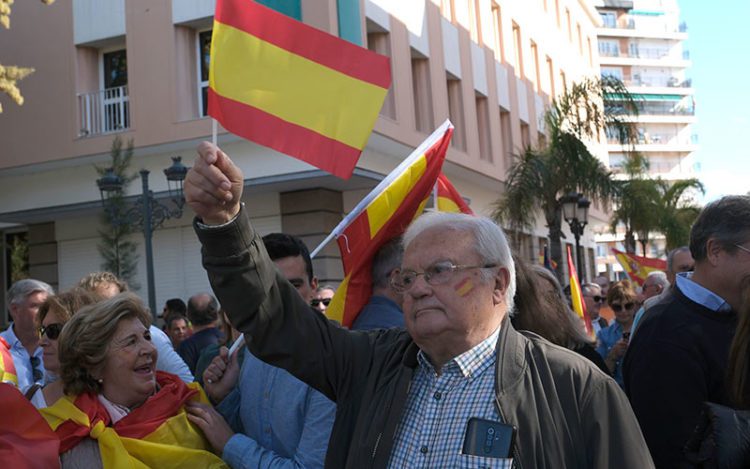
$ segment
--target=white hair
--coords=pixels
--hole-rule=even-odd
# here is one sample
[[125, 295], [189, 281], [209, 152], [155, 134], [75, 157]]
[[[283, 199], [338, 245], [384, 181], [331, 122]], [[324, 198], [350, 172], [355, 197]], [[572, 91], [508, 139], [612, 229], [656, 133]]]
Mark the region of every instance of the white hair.
[[54, 290], [48, 283], [34, 279], [22, 279], [14, 283], [7, 292], [6, 299], [7, 305], [22, 303], [30, 294], [38, 292], [44, 292], [50, 295], [54, 295]]
[[[506, 268], [509, 273], [509, 281], [505, 296], [506, 304], [509, 312], [513, 310], [516, 283], [515, 266], [512, 259], [510, 248], [503, 230], [493, 221], [489, 218], [458, 213], [442, 212], [429, 212], [416, 219], [408, 228], [403, 236], [403, 245], [405, 250], [415, 238], [424, 232], [436, 228], [441, 228], [445, 230], [463, 231], [472, 234], [475, 240], [475, 251], [485, 264], [491, 264]], [[483, 274], [485, 279], [490, 276]]]
[[655, 284], [662, 286], [663, 290], [667, 290], [670, 286], [670, 283], [665, 272], [661, 271], [651, 271], [647, 276], [647, 278], [652, 278]]

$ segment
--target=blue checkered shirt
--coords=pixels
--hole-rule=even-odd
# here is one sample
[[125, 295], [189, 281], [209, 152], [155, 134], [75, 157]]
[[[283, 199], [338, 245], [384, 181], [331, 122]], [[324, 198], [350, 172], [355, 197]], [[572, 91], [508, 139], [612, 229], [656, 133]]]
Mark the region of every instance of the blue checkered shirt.
[[468, 418], [477, 417], [497, 421], [501, 420], [494, 404], [494, 369], [496, 361], [495, 349], [500, 329], [498, 328], [492, 335], [471, 349], [448, 362], [443, 366], [439, 375], [421, 350], [417, 355], [419, 366], [412, 381], [401, 422], [396, 432], [394, 444], [389, 463], [389, 468], [443, 468], [464, 467], [511, 468], [510, 460], [466, 455], [461, 454]]

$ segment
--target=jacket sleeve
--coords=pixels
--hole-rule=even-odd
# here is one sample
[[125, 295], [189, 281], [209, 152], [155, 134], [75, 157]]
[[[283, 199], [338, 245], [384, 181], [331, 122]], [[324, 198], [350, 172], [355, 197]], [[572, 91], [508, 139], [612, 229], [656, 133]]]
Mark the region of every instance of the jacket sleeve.
[[364, 381], [372, 355], [371, 336], [365, 333], [350, 332], [340, 327], [312, 309], [296, 290], [276, 269], [266, 251], [261, 238], [250, 225], [245, 207], [231, 223], [215, 227], [205, 227], [196, 222], [194, 227], [202, 245], [203, 262], [213, 289], [235, 328], [244, 333], [249, 350], [261, 360], [288, 371], [335, 402], [352, 388], [351, 383]]
[[637, 421], [625, 395], [613, 379], [599, 379], [590, 384], [582, 402], [582, 411], [581, 420], [584, 426], [588, 468], [630, 469], [634, 468], [647, 469], [655, 467]]
[[308, 401], [301, 436], [293, 458], [285, 458], [269, 449], [265, 448], [251, 437], [241, 434], [235, 434], [227, 443], [221, 457], [234, 469], [272, 469], [323, 468], [329, 438], [335, 415], [335, 405], [321, 394], [308, 388]]

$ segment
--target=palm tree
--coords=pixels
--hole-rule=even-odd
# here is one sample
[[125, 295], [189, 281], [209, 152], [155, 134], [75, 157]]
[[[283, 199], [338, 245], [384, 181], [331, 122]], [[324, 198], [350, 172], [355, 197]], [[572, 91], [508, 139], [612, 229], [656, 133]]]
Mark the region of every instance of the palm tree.
[[691, 191], [699, 191], [705, 195], [704, 186], [699, 180], [693, 178], [670, 183], [661, 179], [657, 180], [660, 195], [659, 204], [659, 229], [666, 237], [666, 250], [668, 251], [688, 244], [691, 226], [702, 209], [689, 197]]
[[[545, 114], [544, 120], [549, 138], [545, 146], [540, 148], [526, 147], [515, 159], [509, 170], [504, 193], [498, 201], [493, 215], [495, 219], [506, 224], [515, 232], [533, 227], [538, 208], [543, 212], [551, 243], [550, 256], [558, 265], [558, 276], [562, 277], [562, 222], [560, 196], [569, 192], [579, 192], [591, 198], [607, 203], [615, 192], [615, 185], [610, 172], [588, 148], [585, 141], [598, 140], [607, 128], [612, 129], [620, 142], [631, 143], [635, 141], [635, 133], [625, 116], [637, 113], [635, 104], [621, 81], [608, 77], [599, 79], [587, 79], [573, 85], [564, 93], [554, 100]], [[622, 98], [615, 106], [605, 105], [604, 96], [614, 94]]]

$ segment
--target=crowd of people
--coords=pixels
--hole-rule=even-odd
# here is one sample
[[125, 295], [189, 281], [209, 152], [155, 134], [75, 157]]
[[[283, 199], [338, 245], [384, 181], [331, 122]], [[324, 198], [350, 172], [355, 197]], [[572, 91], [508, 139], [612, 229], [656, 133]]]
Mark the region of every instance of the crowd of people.
[[490, 218], [448, 213], [428, 213], [416, 219], [402, 236], [380, 248], [372, 263], [372, 297], [349, 329], [325, 317], [336, 287], [318, 284], [307, 247], [299, 238], [278, 232], [261, 237], [248, 221], [251, 208], [241, 204], [243, 175], [217, 147], [204, 143], [185, 183], [186, 199], [197, 216], [195, 225], [212, 291], [166, 301], [157, 326], [141, 300], [110, 272], [91, 273], [71, 289], [57, 293], [44, 282], [28, 279], [15, 282], [6, 294], [12, 324], [0, 337], [0, 377], [13, 384], [37, 410], [50, 429], [62, 467], [229, 467], [236, 468], [329, 467], [438, 467], [597, 468], [750, 467], [750, 268], [750, 196], [725, 197], [706, 206], [692, 228], [690, 245], [668, 252], [666, 272], [652, 272], [641, 285], [599, 277], [582, 285], [582, 296], [591, 321], [591, 331], [571, 308], [571, 300], [553, 272], [514, 256], [502, 231]]

